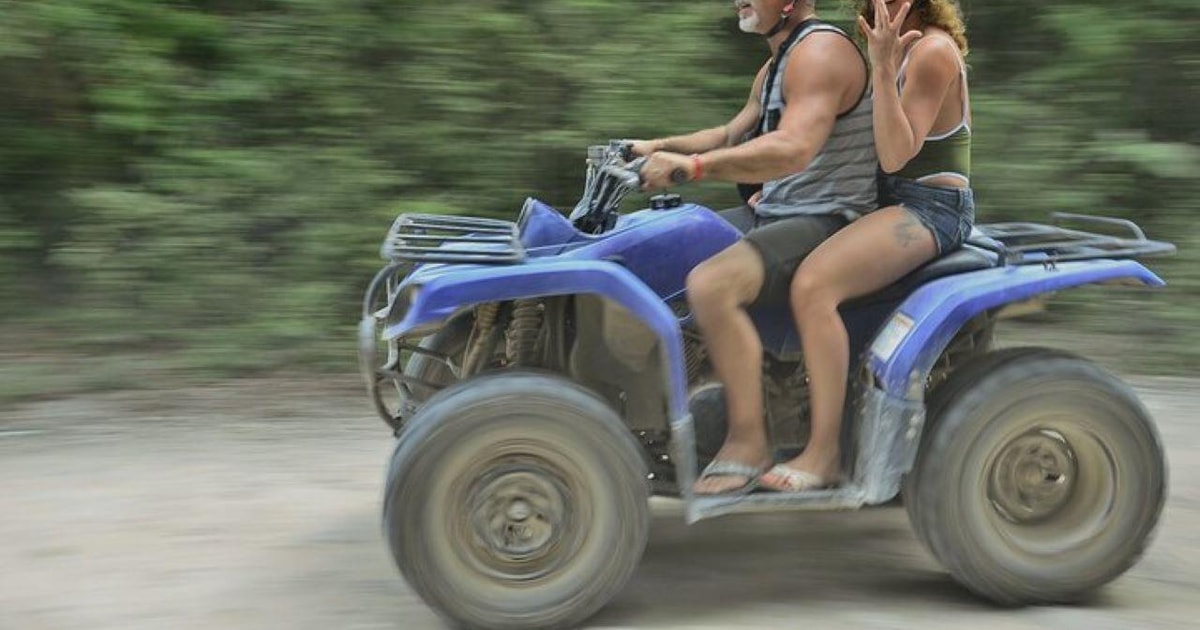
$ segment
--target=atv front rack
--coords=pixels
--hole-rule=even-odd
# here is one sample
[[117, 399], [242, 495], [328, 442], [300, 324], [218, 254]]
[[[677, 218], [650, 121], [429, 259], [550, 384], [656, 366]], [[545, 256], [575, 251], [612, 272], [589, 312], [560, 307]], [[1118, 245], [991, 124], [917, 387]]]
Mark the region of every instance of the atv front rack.
[[[1014, 222], [978, 225], [978, 231], [984, 238], [971, 237], [967, 240], [968, 244], [998, 253], [1002, 265], [1048, 264], [1070, 261], [1135, 258], [1173, 254], [1177, 250], [1173, 244], [1148, 239], [1143, 231], [1136, 223], [1124, 219], [1065, 213], [1052, 213], [1053, 224]], [[1129, 232], [1122, 236], [1061, 227], [1066, 222]]]
[[381, 247], [381, 257], [394, 262], [465, 264], [516, 264], [525, 260], [525, 251], [520, 241], [519, 228], [515, 222], [495, 219], [425, 214], [402, 214], [395, 220]]
[[[420, 264], [437, 264], [511, 265], [525, 261], [526, 253], [520, 240], [518, 224], [510, 221], [483, 218], [421, 214], [402, 214], [394, 221], [380, 249], [381, 256], [389, 262], [375, 274], [364, 295], [358, 336], [359, 362], [372, 401], [379, 415], [398, 432], [405, 417], [412, 409], [402, 391], [411, 385], [437, 389], [435, 385], [404, 374], [401, 360], [405, 352], [425, 355], [444, 364], [456, 375], [459, 369], [448, 356], [397, 340], [387, 342], [387, 359], [379, 365], [379, 328], [397, 301], [410, 299], [412, 294], [401, 291], [403, 280]], [[399, 406], [394, 407], [385, 402], [384, 395], [395, 388], [400, 397]]]

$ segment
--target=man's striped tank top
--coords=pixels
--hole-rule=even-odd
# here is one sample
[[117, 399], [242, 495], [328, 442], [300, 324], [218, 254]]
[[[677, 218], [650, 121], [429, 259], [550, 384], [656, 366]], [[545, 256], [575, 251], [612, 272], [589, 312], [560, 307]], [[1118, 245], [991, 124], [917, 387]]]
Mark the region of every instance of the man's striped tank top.
[[[840, 214], [852, 219], [876, 210], [878, 164], [872, 127], [873, 110], [869, 87], [870, 79], [867, 75], [867, 87], [856, 106], [838, 117], [825, 144], [803, 171], [764, 183], [761, 199], [756, 209], [757, 215], [769, 217]], [[763, 114], [758, 130], [760, 134], [775, 131], [785, 108], [783, 80], [791, 51], [808, 36], [816, 32], [833, 32], [850, 39], [840, 28], [817, 20], [810, 20], [798, 25], [798, 30], [779, 53], [774, 63], [779, 65], [768, 75], [776, 78], [763, 88]]]

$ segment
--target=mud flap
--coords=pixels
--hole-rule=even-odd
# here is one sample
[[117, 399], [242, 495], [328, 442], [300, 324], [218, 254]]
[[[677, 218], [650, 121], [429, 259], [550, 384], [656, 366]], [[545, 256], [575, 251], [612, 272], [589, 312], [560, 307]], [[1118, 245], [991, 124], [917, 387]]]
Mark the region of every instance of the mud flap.
[[898, 495], [903, 476], [912, 469], [918, 450], [926, 416], [926, 409], [923, 401], [912, 401], [892, 396], [880, 389], [871, 386], [862, 398], [862, 410], [857, 427], [856, 457], [854, 474], [855, 484], [863, 490], [865, 503], [869, 505], [885, 503]]

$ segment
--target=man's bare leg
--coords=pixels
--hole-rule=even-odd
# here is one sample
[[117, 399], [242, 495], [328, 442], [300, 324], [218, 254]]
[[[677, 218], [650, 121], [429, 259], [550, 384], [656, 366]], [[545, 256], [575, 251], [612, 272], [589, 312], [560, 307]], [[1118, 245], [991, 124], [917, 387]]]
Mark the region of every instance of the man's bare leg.
[[[763, 415], [761, 378], [762, 344], [752, 321], [743, 308], [758, 295], [764, 280], [763, 262], [757, 251], [746, 242], [739, 242], [696, 267], [687, 277], [687, 296], [696, 322], [703, 333], [710, 359], [719, 380], [724, 385], [728, 415], [728, 431], [726, 441], [715, 459], [762, 468], [772, 463]], [[742, 487], [751, 480], [739, 475], [719, 475], [697, 481], [693, 490], [698, 494], [716, 494]]]

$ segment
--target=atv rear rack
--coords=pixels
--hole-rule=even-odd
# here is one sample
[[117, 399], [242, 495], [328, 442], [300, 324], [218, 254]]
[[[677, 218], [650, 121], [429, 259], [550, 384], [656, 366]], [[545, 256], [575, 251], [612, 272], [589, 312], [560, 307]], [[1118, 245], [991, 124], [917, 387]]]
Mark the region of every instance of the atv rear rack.
[[[1053, 224], [1013, 222], [978, 225], [978, 230], [985, 238], [971, 237], [967, 243], [997, 253], [1002, 265], [1054, 264], [1059, 262], [1104, 259], [1138, 258], [1173, 254], [1177, 249], [1173, 244], [1148, 239], [1142, 229], [1132, 221], [1116, 218], [1064, 213], [1052, 213]], [[1104, 228], [1125, 230], [1129, 235], [1121, 236], [1067, 228], [1059, 224], [1069, 222]]]
[[394, 262], [468, 264], [516, 264], [525, 260], [525, 250], [521, 243], [517, 224], [507, 220], [424, 214], [402, 214], [394, 222], [381, 247], [381, 257]]

